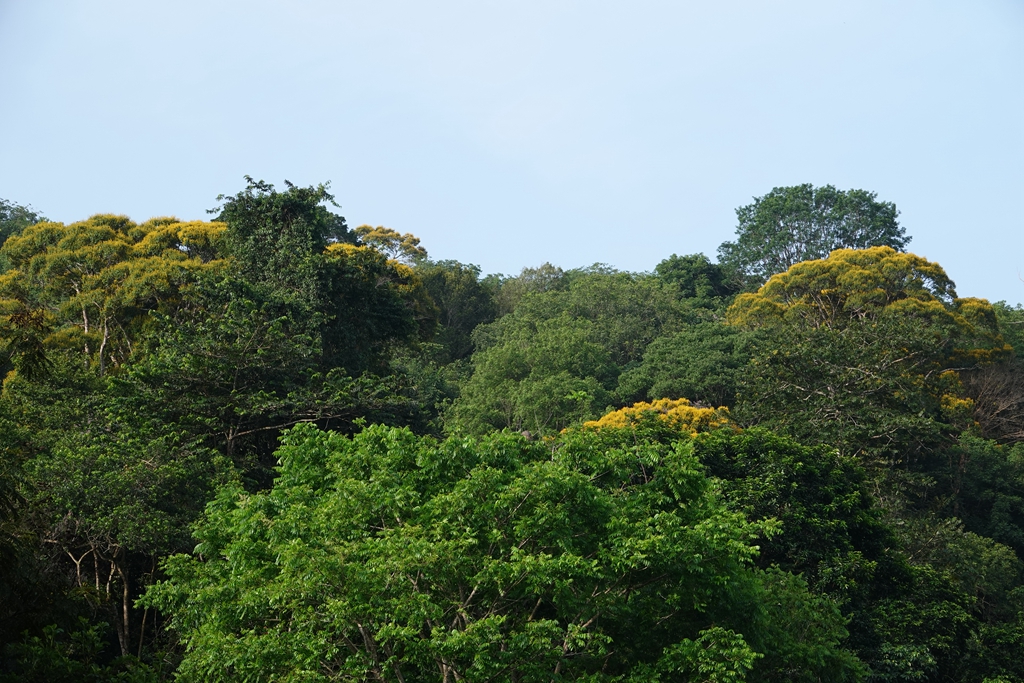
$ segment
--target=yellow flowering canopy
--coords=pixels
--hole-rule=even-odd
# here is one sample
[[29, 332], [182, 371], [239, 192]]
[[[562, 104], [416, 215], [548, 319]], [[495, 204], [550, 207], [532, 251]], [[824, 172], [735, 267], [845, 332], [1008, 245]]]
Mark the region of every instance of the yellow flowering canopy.
[[200, 272], [221, 269], [226, 262], [220, 254], [227, 225], [222, 223], [178, 221], [174, 218], [157, 218], [138, 225], [123, 215], [99, 215], [68, 225], [48, 221], [27, 227], [24, 232], [8, 239], [0, 251], [10, 267], [0, 278], [0, 335], [9, 338], [18, 336], [16, 327], [29, 311], [39, 329], [47, 332], [43, 345], [80, 349], [96, 360], [102, 373], [108, 362], [119, 363], [130, 353], [133, 327], [140, 323], [148, 312], [178, 298], [180, 287], [193, 279]]
[[945, 334], [963, 339], [964, 345], [958, 351], [979, 360], [995, 360], [1012, 351], [999, 334], [994, 309], [985, 299], [957, 298], [954, 285], [941, 266], [914, 254], [899, 252], [889, 247], [875, 247], [867, 249], [841, 249], [831, 252], [828, 258], [801, 262], [770, 278], [757, 292], [740, 295], [726, 313], [731, 324], [752, 328], [784, 324], [807, 328], [842, 328], [859, 321], [871, 322], [882, 319], [919, 320], [923, 325], [944, 328]]
[[585, 422], [584, 429], [630, 428], [646, 420], [656, 420], [674, 430], [692, 435], [731, 424], [728, 408], [723, 407], [715, 408], [694, 406], [686, 398], [674, 399], [663, 398], [650, 402], [641, 402], [608, 413], [598, 420]]
[[402, 234], [393, 229], [382, 226], [361, 225], [355, 228], [355, 233], [362, 243], [383, 253], [391, 259], [407, 262], [414, 262], [427, 257], [427, 250], [420, 245], [420, 239], [410, 233]]

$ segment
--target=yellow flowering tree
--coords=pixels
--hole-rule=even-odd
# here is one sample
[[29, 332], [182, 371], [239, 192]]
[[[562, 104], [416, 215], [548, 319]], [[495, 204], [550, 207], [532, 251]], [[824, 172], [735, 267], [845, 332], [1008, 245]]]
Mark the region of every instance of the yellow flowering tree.
[[861, 250], [843, 249], [833, 251], [828, 258], [799, 263], [772, 277], [757, 292], [740, 295], [726, 313], [731, 325], [763, 332], [742, 386], [740, 408], [744, 420], [765, 423], [805, 439], [833, 443], [847, 453], [911, 461], [941, 442], [950, 431], [968, 427], [959, 370], [1001, 360], [1013, 352], [1000, 335], [992, 305], [981, 299], [957, 298], [953, 283], [939, 264], [885, 246]]
[[35, 224], [7, 240], [0, 251], [11, 268], [0, 277], [0, 309], [3, 315], [1, 333], [9, 341], [25, 337], [26, 319], [31, 321], [44, 348], [79, 349], [103, 373], [110, 364], [120, 364], [126, 359], [149, 312], [178, 301], [182, 288], [201, 273], [221, 270], [225, 264], [221, 251], [226, 225], [216, 223], [157, 218], [138, 225], [124, 216], [98, 215], [87, 220], [69, 224], [46, 222]]
[[427, 250], [420, 245], [420, 239], [410, 233], [402, 234], [393, 229], [381, 226], [360, 225], [353, 231], [362, 243], [379, 251], [392, 259], [408, 263], [419, 261], [427, 257]]

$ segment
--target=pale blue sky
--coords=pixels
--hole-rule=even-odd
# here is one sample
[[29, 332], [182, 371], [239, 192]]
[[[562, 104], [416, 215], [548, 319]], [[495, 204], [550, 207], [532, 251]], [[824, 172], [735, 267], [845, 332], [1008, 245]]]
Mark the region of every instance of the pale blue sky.
[[218, 194], [241, 190], [244, 176], [306, 184], [329, 180], [350, 224], [372, 223], [418, 234], [432, 256], [479, 264], [487, 272], [513, 273], [548, 260], [567, 268], [601, 261], [626, 270], [648, 270], [671, 253], [708, 253], [734, 235], [736, 207], [778, 186], [807, 182], [872, 190], [898, 206], [914, 252], [943, 264], [963, 295], [1024, 302], [1024, 94], [1024, 4], [1021, 0], [828, 2], [528, 2], [258, 1], [0, 0], [0, 197], [35, 206], [54, 219], [71, 222], [99, 212], [203, 218]]

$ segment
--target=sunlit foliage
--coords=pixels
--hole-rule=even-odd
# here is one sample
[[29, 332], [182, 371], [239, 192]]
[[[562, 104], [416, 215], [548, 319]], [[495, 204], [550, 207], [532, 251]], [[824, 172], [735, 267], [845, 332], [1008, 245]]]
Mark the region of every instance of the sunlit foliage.
[[656, 419], [682, 434], [695, 435], [699, 432], [711, 430], [729, 424], [728, 409], [693, 406], [685, 397], [678, 399], [659, 399], [649, 403], [641, 402], [606, 414], [597, 420], [584, 422], [584, 429], [629, 428], [644, 420]]
[[79, 350], [103, 373], [109, 364], [118, 365], [126, 360], [150, 312], [176, 304], [183, 288], [202, 274], [224, 270], [222, 251], [226, 226], [220, 223], [180, 222], [172, 218], [157, 218], [138, 225], [123, 216], [101, 215], [71, 225], [44, 222], [33, 225], [5, 242], [0, 252], [11, 268], [0, 277], [0, 310], [4, 314], [1, 334], [9, 341], [24, 339], [27, 321], [31, 323], [42, 347]]

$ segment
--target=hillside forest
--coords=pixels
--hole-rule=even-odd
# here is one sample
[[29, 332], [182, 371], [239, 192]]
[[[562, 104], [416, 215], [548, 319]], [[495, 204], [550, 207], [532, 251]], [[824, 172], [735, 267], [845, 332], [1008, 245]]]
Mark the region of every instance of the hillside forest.
[[665, 254], [652, 272], [626, 272], [604, 265], [565, 270], [548, 262], [505, 276], [431, 254], [416, 236], [381, 226], [349, 227], [327, 185], [279, 187], [249, 178], [236, 194], [219, 196], [208, 221], [97, 215], [66, 225], [10, 200], [0, 206], [0, 682], [124, 681], [651, 682], [891, 682], [1024, 683], [1024, 307], [959, 296], [943, 266], [913, 253], [895, 205], [868, 191], [804, 185], [777, 188], [737, 210], [736, 234], [714, 256]]

